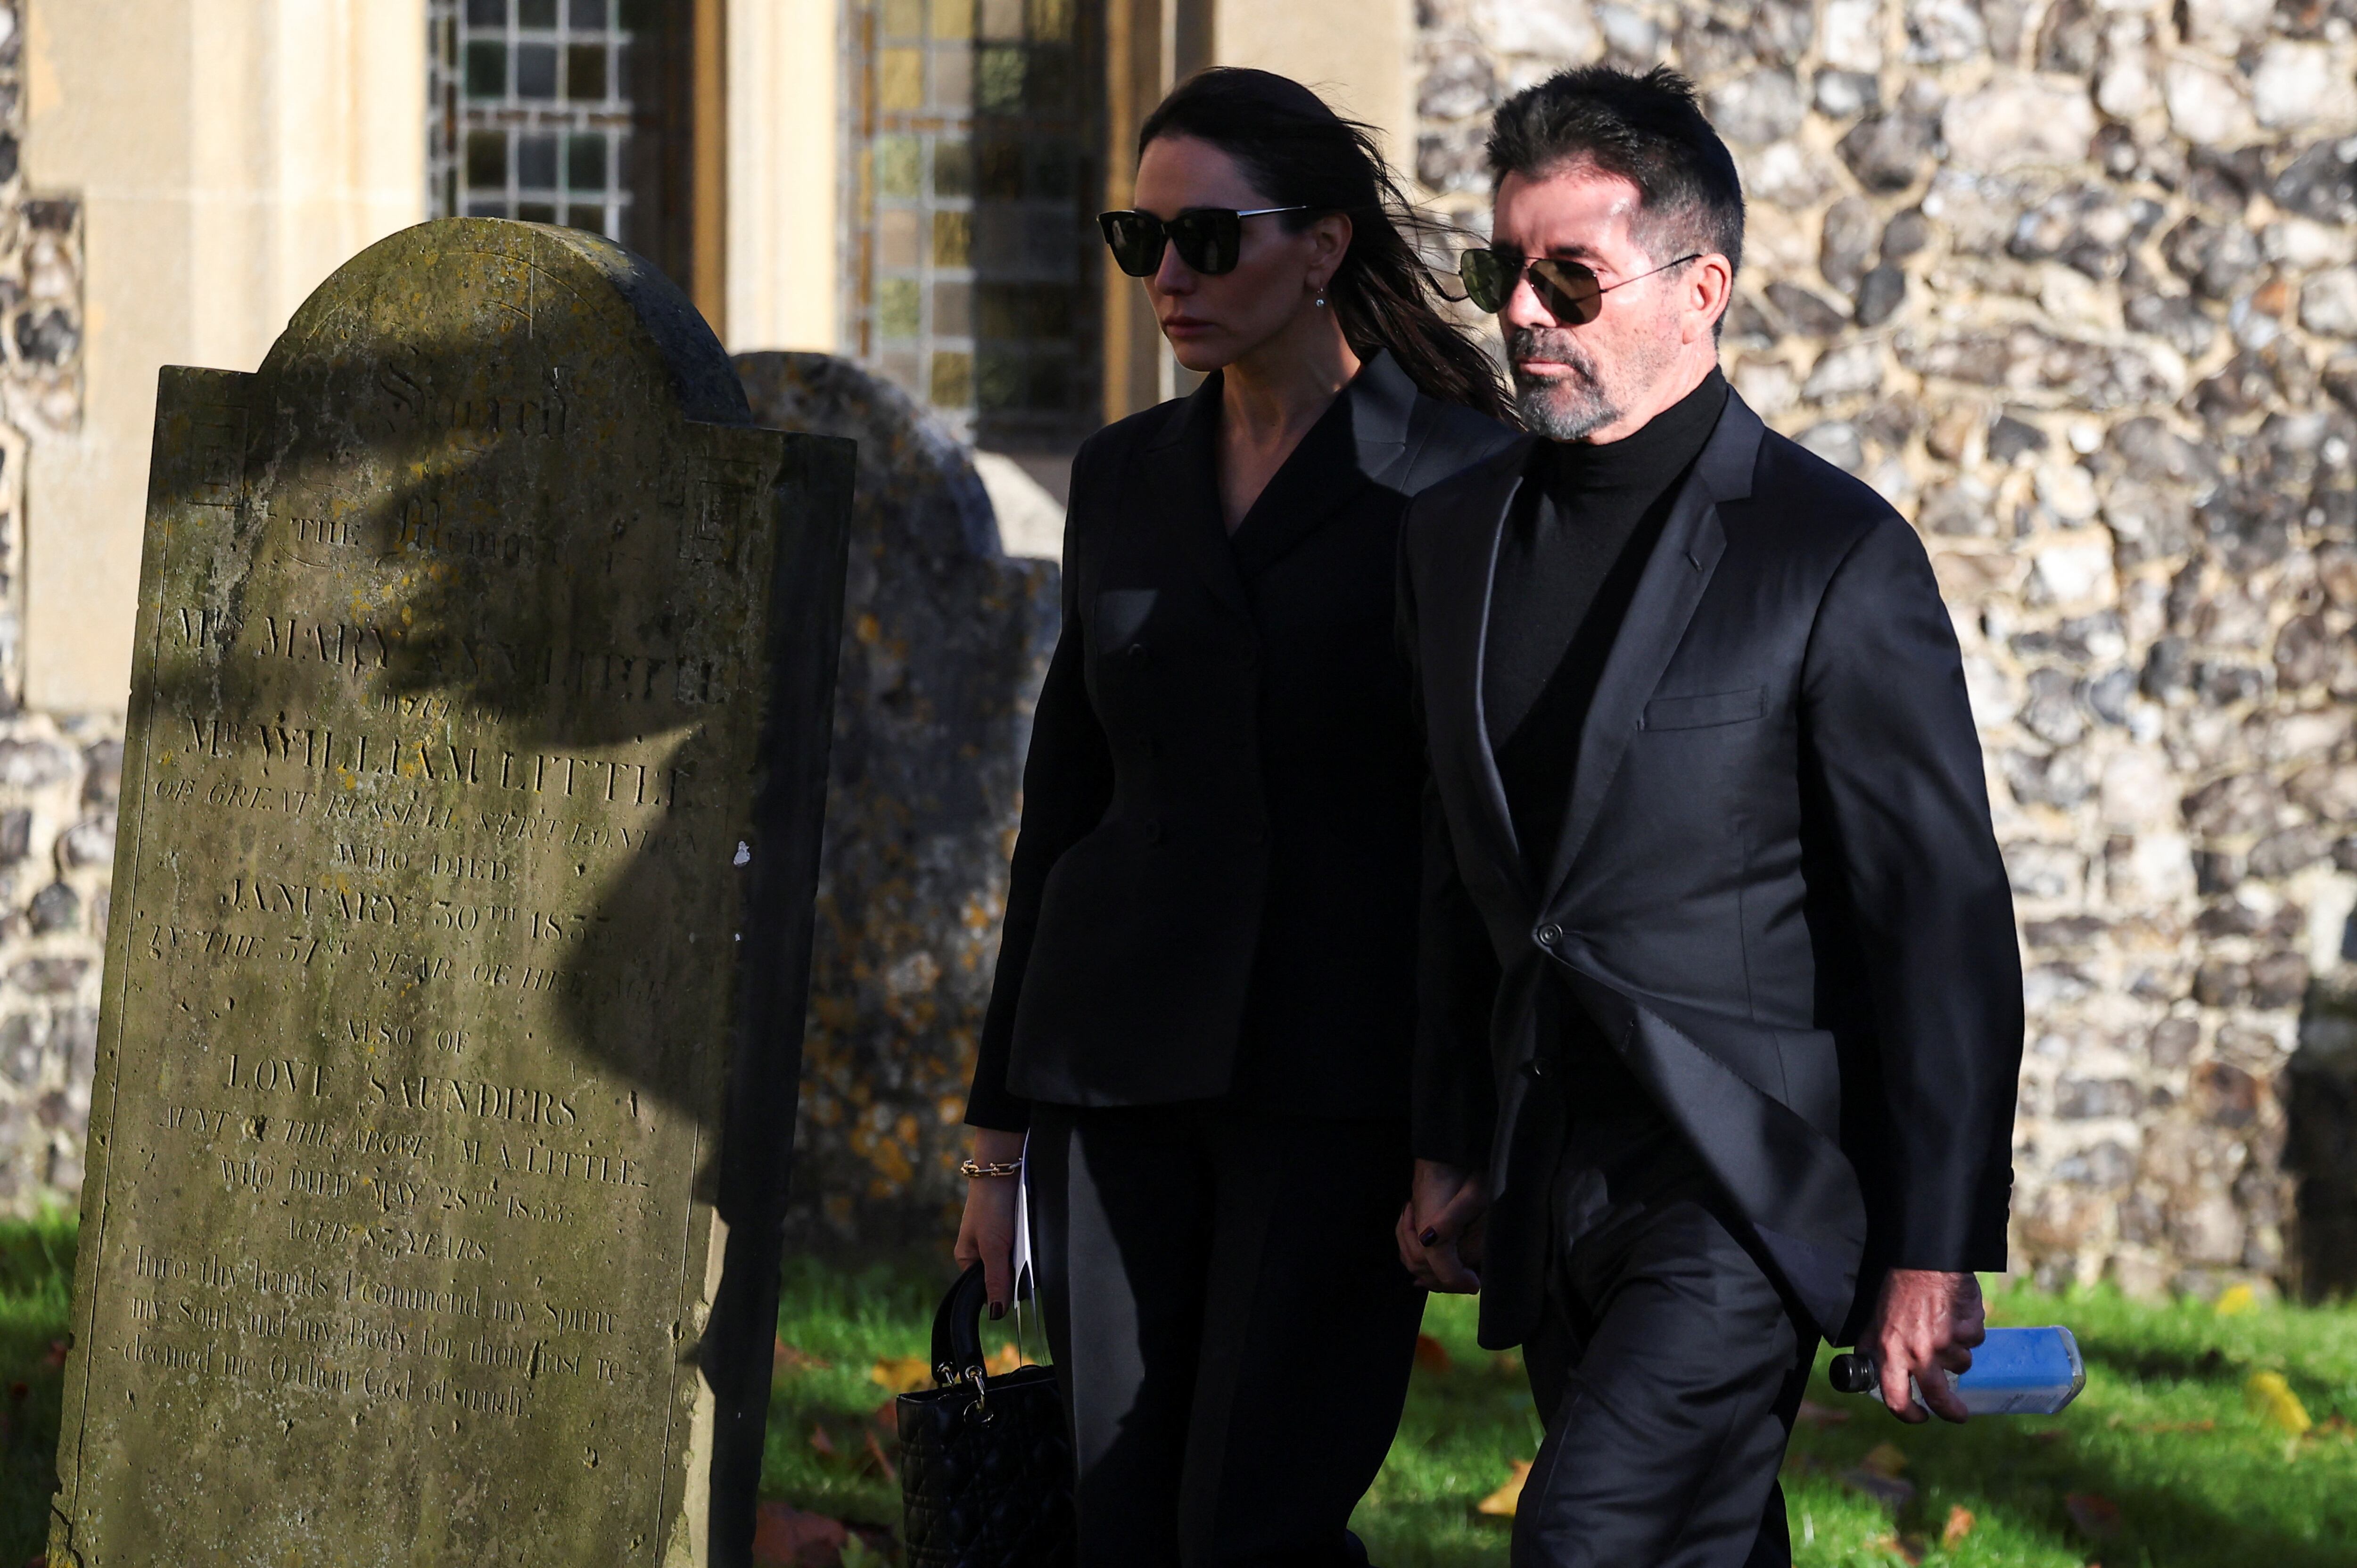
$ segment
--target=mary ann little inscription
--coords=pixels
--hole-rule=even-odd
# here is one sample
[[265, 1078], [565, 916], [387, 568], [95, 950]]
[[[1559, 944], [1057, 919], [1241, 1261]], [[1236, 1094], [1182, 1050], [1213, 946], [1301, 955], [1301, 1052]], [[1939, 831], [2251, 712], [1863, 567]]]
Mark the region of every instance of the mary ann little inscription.
[[[594, 238], [489, 220], [446, 220], [395, 235], [347, 265], [304, 306], [256, 375], [167, 371], [159, 401], [133, 701], [52, 1562], [88, 1564], [650, 1564], [715, 1561], [706, 1508], [743, 1423], [710, 1317], [725, 1289], [722, 1130], [731, 1094], [792, 1070], [802, 1000], [762, 986], [811, 885], [774, 867], [814, 865], [825, 704], [780, 707], [780, 670], [823, 695], [832, 675], [849, 458], [843, 445], [754, 430], [721, 349], [670, 287]], [[835, 570], [831, 591], [792, 580], [812, 561]]]

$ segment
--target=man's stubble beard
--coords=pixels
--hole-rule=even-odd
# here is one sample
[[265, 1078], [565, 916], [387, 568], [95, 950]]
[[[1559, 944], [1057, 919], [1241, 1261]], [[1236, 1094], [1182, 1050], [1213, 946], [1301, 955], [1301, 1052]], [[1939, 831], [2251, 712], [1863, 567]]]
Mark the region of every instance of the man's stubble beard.
[[[1593, 356], [1586, 352], [1571, 331], [1560, 328], [1515, 328], [1508, 333], [1509, 364], [1528, 359], [1551, 360], [1566, 366], [1568, 374], [1550, 379], [1531, 378], [1513, 369], [1516, 408], [1525, 430], [1555, 442], [1579, 441], [1621, 419], [1624, 411], [1614, 388], [1607, 384]], [[1629, 368], [1638, 384], [1649, 384], [1667, 360], [1669, 349], [1650, 344]]]

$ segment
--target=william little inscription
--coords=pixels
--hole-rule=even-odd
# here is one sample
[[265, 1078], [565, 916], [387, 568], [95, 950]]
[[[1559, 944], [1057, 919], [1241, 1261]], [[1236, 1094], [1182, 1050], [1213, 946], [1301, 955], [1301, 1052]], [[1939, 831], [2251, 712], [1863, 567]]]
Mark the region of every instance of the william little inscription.
[[664, 1565], [728, 1559], [748, 1525], [705, 1513], [766, 1394], [767, 1331], [758, 1377], [730, 1362], [727, 1301], [756, 1316], [770, 1292], [723, 1276], [763, 1263], [780, 1166], [746, 1150], [789, 1133], [848, 497], [848, 445], [756, 430], [723, 352], [677, 294], [614, 246], [567, 231], [466, 219], [411, 229], [357, 257], [305, 305], [256, 375], [167, 370], [160, 390], [133, 697], [52, 1563]]

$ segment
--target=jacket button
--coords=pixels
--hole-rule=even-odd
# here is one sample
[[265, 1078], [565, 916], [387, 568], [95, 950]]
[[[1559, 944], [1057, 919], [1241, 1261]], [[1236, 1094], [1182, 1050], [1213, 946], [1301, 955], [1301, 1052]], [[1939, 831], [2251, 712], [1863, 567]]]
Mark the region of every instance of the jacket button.
[[1125, 650], [1125, 657], [1133, 663], [1142, 663], [1148, 656], [1148, 650], [1143, 643], [1130, 645]]
[[1543, 1079], [1545, 1075], [1544, 1058], [1534, 1058], [1528, 1063], [1528, 1073], [1534, 1079]]
[[1536, 940], [1541, 945], [1552, 947], [1559, 940], [1562, 935], [1561, 927], [1553, 923], [1548, 923], [1540, 927], [1535, 933]]

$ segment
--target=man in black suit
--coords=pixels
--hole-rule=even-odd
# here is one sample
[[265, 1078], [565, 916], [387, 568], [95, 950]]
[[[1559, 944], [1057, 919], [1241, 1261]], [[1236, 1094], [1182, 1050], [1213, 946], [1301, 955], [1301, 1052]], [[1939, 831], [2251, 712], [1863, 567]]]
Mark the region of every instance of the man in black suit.
[[1584, 68], [1533, 87], [1500, 108], [1488, 149], [1497, 188], [1491, 248], [1468, 259], [1468, 288], [1501, 317], [1528, 439], [1419, 497], [1403, 524], [1401, 614], [1430, 752], [1415, 1196], [1399, 1227], [1403, 1257], [1433, 1287], [1481, 1290], [1484, 1344], [1522, 1344], [1547, 1434], [1521, 1499], [1516, 1565], [1789, 1563], [1778, 1468], [1819, 1336], [1868, 1350], [1899, 1416], [1964, 1415], [1949, 1382], [1984, 1333], [1975, 1271], [2004, 1267], [2011, 1125], [2023, 1024], [2018, 947], [1953, 633], [1912, 530], [1871, 489], [1765, 427], [1720, 377], [1715, 340], [1741, 252], [1742, 201], [1734, 165], [1680, 77]]

